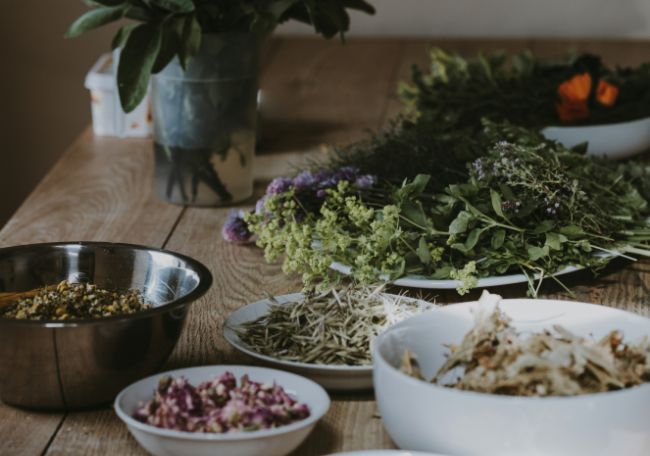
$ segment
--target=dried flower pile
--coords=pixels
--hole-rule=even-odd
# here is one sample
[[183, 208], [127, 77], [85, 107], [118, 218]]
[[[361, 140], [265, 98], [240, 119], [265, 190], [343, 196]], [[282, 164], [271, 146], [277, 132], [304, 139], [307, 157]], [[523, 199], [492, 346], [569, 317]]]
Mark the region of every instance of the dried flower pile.
[[[449, 345], [449, 357], [431, 381], [452, 388], [485, 393], [518, 396], [571, 396], [611, 391], [637, 386], [650, 381], [650, 341], [646, 338], [635, 344], [625, 342], [622, 334], [615, 329], [598, 341], [578, 336], [560, 326], [554, 326], [552, 330], [524, 335], [511, 326], [509, 317], [496, 306], [493, 311], [478, 313], [474, 326], [464, 337], [459, 345]], [[406, 351], [401, 371], [415, 377], [422, 378], [419, 372], [417, 360], [412, 353]]]
[[274, 302], [266, 315], [235, 329], [243, 342], [253, 350], [265, 355], [284, 360], [305, 363], [354, 366], [371, 364], [371, 345], [375, 337], [389, 326], [420, 311], [431, 308], [433, 304], [400, 296], [383, 294], [381, 288], [368, 289], [364, 288], [347, 287], [339, 289], [332, 288], [322, 293], [308, 295], [296, 302], [281, 304], [271, 298]]
[[229, 371], [212, 380], [204, 382], [195, 387], [184, 378], [162, 377], [152, 399], [138, 408], [132, 417], [142, 422], [160, 428], [187, 432], [204, 433], [219, 433], [248, 432], [263, 429], [277, 428], [310, 417], [310, 411], [307, 405], [296, 401], [281, 387], [275, 384], [264, 384], [252, 381], [246, 375], [242, 377], [238, 386], [236, 377]]
[[107, 290], [90, 283], [79, 283], [75, 284], [64, 280], [55, 286], [45, 287], [30, 293], [4, 308], [0, 308], [0, 317], [29, 320], [67, 320], [97, 318], [133, 314], [151, 308], [151, 305], [145, 302], [140, 292], [133, 290], [122, 292]]

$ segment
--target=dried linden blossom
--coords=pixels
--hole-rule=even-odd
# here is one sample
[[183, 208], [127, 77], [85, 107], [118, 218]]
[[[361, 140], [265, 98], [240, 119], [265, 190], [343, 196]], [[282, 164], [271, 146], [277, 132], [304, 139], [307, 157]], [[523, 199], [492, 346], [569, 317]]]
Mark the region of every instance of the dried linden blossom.
[[[635, 344], [625, 342], [621, 333], [615, 329], [598, 341], [575, 335], [559, 325], [554, 326], [552, 330], [523, 335], [510, 325], [510, 318], [498, 308], [500, 297], [484, 292], [481, 301], [495, 301], [493, 313], [484, 312], [476, 314], [475, 325], [464, 337], [460, 345], [449, 345], [450, 352], [446, 362], [430, 382], [452, 388], [478, 392], [516, 396], [571, 396], [611, 391], [637, 386], [650, 381], [650, 342], [647, 337]], [[401, 370], [408, 375], [424, 380], [414, 354], [407, 350], [404, 354]]]

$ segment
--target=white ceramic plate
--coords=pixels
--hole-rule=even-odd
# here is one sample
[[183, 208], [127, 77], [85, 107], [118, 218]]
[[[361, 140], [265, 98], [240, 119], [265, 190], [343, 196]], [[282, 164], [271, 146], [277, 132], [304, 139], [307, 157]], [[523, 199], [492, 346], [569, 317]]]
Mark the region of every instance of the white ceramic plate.
[[[277, 370], [250, 366], [220, 365], [180, 369], [166, 372], [143, 379], [127, 387], [117, 396], [114, 406], [117, 415], [128, 427], [130, 432], [147, 451], [156, 456], [210, 456], [217, 455], [240, 456], [285, 456], [300, 445], [331, 406], [329, 397], [322, 387], [307, 379], [293, 374]], [[193, 433], [162, 429], [145, 424], [132, 418], [132, 415], [140, 403], [150, 399], [161, 377], [167, 375], [176, 377], [183, 376], [191, 383], [195, 385], [213, 378], [227, 371], [232, 372], [238, 380], [247, 373], [251, 380], [266, 383], [275, 382], [299, 401], [307, 404], [312, 414], [308, 418], [288, 425], [273, 429], [227, 434]]]
[[[253, 350], [242, 341], [234, 329], [243, 324], [258, 319], [266, 314], [271, 303], [270, 299], [265, 299], [242, 307], [229, 316], [224, 324], [224, 337], [235, 349], [251, 357], [261, 361], [267, 365], [290, 371], [309, 378], [329, 390], [336, 391], [355, 391], [368, 390], [372, 388], [372, 366], [345, 366], [301, 363], [283, 360], [261, 354]], [[297, 293], [274, 297], [281, 304], [299, 301], [303, 298], [302, 293]], [[425, 304], [432, 307], [431, 303]]]
[[581, 143], [588, 142], [588, 154], [615, 159], [622, 159], [650, 150], [650, 117], [633, 121], [610, 124], [587, 126], [554, 126], [545, 128], [541, 131], [547, 138], [559, 141], [566, 147], [570, 148]]
[[[479, 309], [491, 310], [495, 302], [484, 301], [445, 306], [407, 319], [388, 329], [377, 339], [374, 356], [374, 373], [375, 389], [379, 410], [387, 430], [395, 443], [401, 448], [468, 456], [647, 456], [650, 452], [650, 384], [618, 391], [572, 397], [512, 397], [457, 390], [443, 387], [412, 378], [398, 371], [404, 351], [408, 349], [416, 354], [424, 376], [430, 379], [445, 361], [448, 350], [444, 344], [459, 343], [474, 323], [474, 313]], [[521, 332], [541, 331], [558, 324], [578, 335], [599, 339], [615, 329], [621, 330], [627, 341], [634, 342], [650, 335], [650, 319], [632, 313], [598, 305], [554, 300], [510, 299], [500, 301], [500, 307], [512, 320], [512, 324]]]
[[[429, 279], [423, 276], [409, 275], [391, 282], [394, 285], [405, 287], [429, 289], [456, 289], [461, 283], [460, 281], [448, 279], [449, 280], [439, 280]], [[512, 274], [510, 275], [497, 276], [482, 278], [479, 279], [476, 288], [479, 289], [513, 284], [524, 283], [528, 281], [527, 277], [523, 274]], [[344, 274], [349, 275], [352, 267], [338, 263], [332, 263], [331, 268]], [[554, 274], [555, 277], [585, 269], [581, 267], [568, 266]], [[534, 278], [539, 280], [539, 274], [535, 274]]]

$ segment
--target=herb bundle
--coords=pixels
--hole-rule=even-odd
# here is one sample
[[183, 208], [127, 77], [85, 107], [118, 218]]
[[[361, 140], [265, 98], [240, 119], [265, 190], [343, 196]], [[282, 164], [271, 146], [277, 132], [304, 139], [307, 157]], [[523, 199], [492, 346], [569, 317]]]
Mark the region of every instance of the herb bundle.
[[486, 122], [484, 130], [473, 146], [491, 142], [484, 155], [465, 164], [465, 170], [454, 177], [448, 173], [438, 180], [437, 168], [429, 169], [433, 176], [421, 174], [394, 185], [396, 175], [376, 177], [362, 174], [359, 169], [347, 166], [332, 171], [304, 172], [292, 179], [278, 179], [272, 183], [255, 211], [237, 220], [246, 226], [246, 238], [255, 233], [270, 262], [282, 257], [284, 272], [299, 272], [308, 286], [323, 280], [326, 287], [340, 277], [330, 269], [333, 262], [351, 265], [354, 278], [365, 284], [412, 274], [435, 279], [455, 279], [461, 281], [457, 291], [464, 293], [475, 286], [478, 278], [522, 272], [529, 277], [530, 293], [535, 294], [539, 286], [533, 279], [535, 275], [547, 278], [569, 264], [598, 270], [616, 255], [650, 255], [650, 229], [647, 224], [650, 168], [633, 162], [617, 163], [591, 157], [542, 138], [538, 133], [511, 125]]
[[428, 72], [413, 67], [412, 84], [403, 83], [399, 89], [411, 119], [426, 116], [428, 124], [445, 131], [467, 128], [479, 129], [483, 117], [499, 122], [508, 121], [524, 126], [536, 128], [561, 124], [600, 124], [627, 121], [650, 116], [650, 64], [646, 63], [636, 68], [608, 68], [599, 57], [591, 54], [578, 54], [563, 60], [554, 61], [538, 59], [528, 52], [512, 55], [502, 53], [466, 58], [435, 48], [430, 51], [431, 64]]
[[[633, 387], [650, 381], [650, 341], [646, 338], [635, 344], [625, 342], [621, 333], [615, 330], [597, 341], [577, 336], [561, 326], [554, 326], [552, 330], [523, 335], [511, 326], [509, 317], [496, 305], [492, 312], [481, 312], [476, 315], [474, 327], [464, 336], [459, 345], [449, 345], [450, 352], [445, 363], [441, 366], [431, 382], [452, 388], [494, 394], [517, 396], [572, 396], [610, 391]], [[417, 359], [411, 352], [405, 351], [401, 370], [408, 375], [422, 379]], [[500, 297], [483, 292], [482, 301], [499, 301]]]
[[249, 32], [262, 36], [271, 32], [280, 23], [293, 20], [312, 25], [316, 32], [328, 38], [348, 31], [350, 24], [349, 10], [357, 10], [373, 14], [375, 9], [364, 0], [217, 0], [88, 0], [91, 9], [76, 20], [67, 31], [67, 37], [76, 37], [88, 31], [122, 19], [133, 21], [121, 27], [113, 40], [113, 48], [123, 47], [117, 75], [120, 98], [125, 111], [131, 111], [139, 104], [146, 92], [150, 74], [157, 74], [176, 56], [180, 61], [184, 69], [189, 59], [199, 51], [203, 34], [212, 34], [236, 32], [244, 33]]
[[324, 292], [307, 295], [300, 301], [284, 304], [280, 304], [271, 297], [273, 303], [270, 307], [268, 313], [258, 319], [235, 328], [241, 340], [252, 349], [262, 354], [287, 361], [318, 364], [359, 366], [371, 364], [371, 344], [375, 337], [386, 328], [419, 311], [426, 310], [434, 305], [400, 296], [383, 294], [381, 288], [368, 289], [349, 286], [344, 288], [331, 288]]

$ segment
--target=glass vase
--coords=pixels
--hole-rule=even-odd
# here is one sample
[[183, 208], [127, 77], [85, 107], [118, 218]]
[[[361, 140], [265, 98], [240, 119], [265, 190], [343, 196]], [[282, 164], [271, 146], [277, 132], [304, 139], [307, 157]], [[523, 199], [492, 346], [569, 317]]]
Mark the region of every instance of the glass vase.
[[154, 128], [155, 184], [157, 195], [173, 203], [200, 206], [212, 206], [232, 204], [251, 197], [253, 190], [253, 163], [256, 135], [259, 38], [252, 34], [204, 34], [198, 54], [191, 58], [184, 71], [176, 57], [164, 70], [152, 77], [152, 101]]

